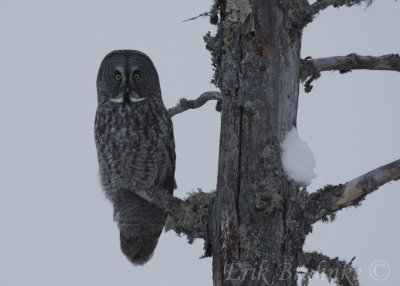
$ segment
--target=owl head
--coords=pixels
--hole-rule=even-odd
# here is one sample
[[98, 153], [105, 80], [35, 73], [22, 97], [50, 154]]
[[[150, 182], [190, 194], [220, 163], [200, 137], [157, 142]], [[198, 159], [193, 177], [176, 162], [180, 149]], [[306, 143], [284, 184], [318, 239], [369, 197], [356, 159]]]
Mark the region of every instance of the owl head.
[[157, 72], [154, 65], [148, 56], [139, 51], [133, 50], [117, 50], [109, 53], [103, 60], [100, 66], [97, 79], [98, 103], [109, 102], [116, 104], [139, 104], [143, 101], [147, 101], [157, 99], [161, 100], [160, 84]]

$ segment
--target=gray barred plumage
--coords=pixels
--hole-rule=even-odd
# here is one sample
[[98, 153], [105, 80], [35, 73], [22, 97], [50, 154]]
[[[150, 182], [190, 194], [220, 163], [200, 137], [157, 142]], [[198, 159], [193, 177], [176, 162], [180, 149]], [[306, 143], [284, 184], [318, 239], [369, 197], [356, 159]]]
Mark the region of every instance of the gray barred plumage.
[[151, 258], [166, 220], [166, 214], [157, 207], [149, 203], [135, 194], [135, 190], [145, 189], [157, 192], [167, 192], [172, 194], [175, 187], [174, 173], [175, 169], [175, 147], [172, 122], [162, 100], [158, 74], [150, 58], [141, 52], [130, 50], [118, 50], [110, 53], [102, 60], [97, 79], [98, 104], [95, 122], [95, 138], [97, 149], [101, 181], [107, 197], [114, 205], [114, 219], [118, 224], [120, 231], [121, 250], [134, 265], [144, 264]]

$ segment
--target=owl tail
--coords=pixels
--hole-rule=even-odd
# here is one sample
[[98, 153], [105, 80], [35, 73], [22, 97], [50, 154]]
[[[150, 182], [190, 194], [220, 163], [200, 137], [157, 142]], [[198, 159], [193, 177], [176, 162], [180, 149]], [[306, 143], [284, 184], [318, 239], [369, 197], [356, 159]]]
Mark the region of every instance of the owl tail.
[[159, 208], [149, 203], [131, 192], [120, 191], [114, 204], [114, 218], [118, 223], [120, 231], [120, 242], [121, 250], [134, 265], [143, 265], [151, 258], [156, 247], [167, 217]]
[[159, 234], [154, 237], [132, 237], [126, 236], [121, 230], [120, 235], [120, 241], [121, 249], [125, 256], [130, 260], [132, 264], [137, 265], [142, 265], [149, 261], [153, 255], [153, 254], [158, 242]]
[[149, 261], [152, 256], [165, 223], [167, 216], [157, 207], [144, 200], [131, 192], [120, 191], [114, 204], [114, 218], [118, 223], [120, 232], [121, 250], [134, 265], [142, 265]]

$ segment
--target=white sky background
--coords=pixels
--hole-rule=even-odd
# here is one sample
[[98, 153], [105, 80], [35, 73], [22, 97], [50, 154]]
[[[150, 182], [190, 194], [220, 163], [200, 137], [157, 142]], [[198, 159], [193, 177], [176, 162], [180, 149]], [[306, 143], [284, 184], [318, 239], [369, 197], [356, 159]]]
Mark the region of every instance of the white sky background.
[[[211, 28], [207, 18], [186, 23], [182, 20], [206, 11], [212, 4], [208, 1], [171, 0], [158, 2], [129, 0], [105, 1], [36, 1], [0, 0], [0, 99], [0, 286], [97, 285], [211, 285], [211, 259], [198, 259], [202, 254], [202, 240], [188, 246], [184, 237], [179, 238], [173, 232], [163, 233], [153, 259], [143, 267], [133, 267], [119, 250], [119, 237], [116, 225], [112, 219], [112, 208], [100, 189], [93, 131], [94, 116], [97, 103], [95, 85], [97, 70], [103, 56], [111, 50], [125, 48], [142, 50], [151, 56], [159, 72], [165, 105], [170, 108], [182, 97], [193, 98], [205, 91], [216, 89], [209, 83], [212, 76], [210, 56], [201, 38]], [[312, 94], [300, 94], [298, 126], [301, 138], [309, 143], [317, 162], [317, 177], [308, 190], [314, 190], [328, 183], [335, 184], [347, 181], [381, 165], [400, 158], [400, 99], [399, 88], [400, 76], [397, 72], [357, 71], [349, 74], [325, 73], [315, 82]], [[359, 208], [342, 211], [333, 224], [316, 224], [313, 234], [308, 237], [305, 248], [345, 259], [357, 257], [354, 264], [362, 269], [361, 277], [362, 285], [395, 285], [400, 268], [400, 225], [399, 218], [400, 183], [392, 183], [369, 196]], [[400, 52], [400, 2], [379, 0], [367, 10], [362, 7], [328, 9], [305, 29], [302, 55], [316, 57], [348, 54], [352, 52], [376, 55]], [[210, 103], [201, 109], [187, 112], [173, 118], [177, 148], [177, 196], [182, 197], [188, 192], [200, 187], [207, 191], [215, 189], [216, 183], [219, 130], [219, 114], [214, 111], [215, 103]], [[368, 275], [368, 266], [379, 258], [388, 261], [392, 275], [380, 284]]]

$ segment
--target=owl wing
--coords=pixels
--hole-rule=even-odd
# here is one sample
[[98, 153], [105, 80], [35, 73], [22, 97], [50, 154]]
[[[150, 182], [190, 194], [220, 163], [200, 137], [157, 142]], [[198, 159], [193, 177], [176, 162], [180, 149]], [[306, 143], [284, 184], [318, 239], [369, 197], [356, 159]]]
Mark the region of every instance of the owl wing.
[[176, 162], [175, 143], [173, 129], [173, 124], [167, 110], [165, 110], [165, 114], [163, 114], [164, 119], [165, 117], [167, 128], [167, 146], [169, 158], [171, 163], [171, 167], [167, 170], [166, 179], [164, 186], [172, 195], [173, 191], [173, 190], [177, 188], [177, 185], [175, 179], [175, 166]]

